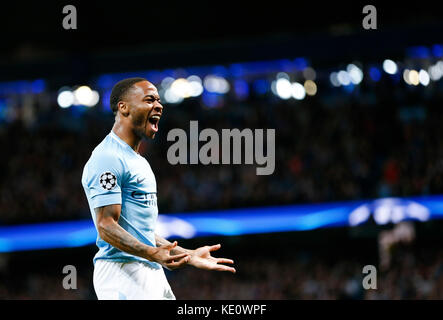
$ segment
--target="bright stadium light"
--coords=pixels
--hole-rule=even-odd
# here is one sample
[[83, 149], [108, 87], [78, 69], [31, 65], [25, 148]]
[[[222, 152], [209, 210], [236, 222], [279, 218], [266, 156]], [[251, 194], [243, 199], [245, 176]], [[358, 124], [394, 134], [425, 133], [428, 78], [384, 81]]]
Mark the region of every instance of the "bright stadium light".
[[337, 78], [340, 84], [346, 86], [350, 84], [351, 82], [351, 78], [347, 71], [342, 70], [338, 72]]
[[183, 101], [183, 97], [182, 97], [179, 95], [173, 90], [170, 89], [172, 88], [167, 88], [169, 89], [166, 89], [164, 96], [166, 103], [169, 103], [174, 104], [179, 103]]
[[275, 79], [273, 82], [272, 80], [271, 86], [271, 90], [274, 95], [278, 95], [276, 88], [276, 84], [277, 82]]
[[75, 100], [74, 104], [85, 105], [89, 105], [91, 102], [93, 98], [93, 96], [91, 88], [87, 86], [81, 86], [74, 91], [74, 96]]
[[169, 89], [173, 94], [174, 95], [182, 98], [186, 98], [190, 97], [190, 85], [188, 81], [186, 79], [182, 78], [178, 78], [171, 84]]
[[75, 98], [74, 99], [74, 94], [70, 91], [68, 90], [64, 90], [66, 91], [63, 91], [58, 94], [57, 101], [58, 105], [62, 108], [67, 108], [71, 106], [74, 102]]
[[443, 74], [440, 70], [440, 68], [436, 65], [432, 65], [434, 66], [429, 67], [428, 71], [429, 77], [430, 75], [431, 80], [436, 81], [438, 81], [443, 75]]
[[96, 106], [100, 99], [100, 96], [98, 92], [94, 90], [92, 90], [91, 95], [91, 97], [88, 103], [89, 104], [84, 104], [88, 107], [91, 107]]
[[203, 93], [204, 89], [202, 84], [202, 80], [198, 76], [194, 75], [190, 76], [186, 79], [188, 81], [190, 88], [190, 96], [195, 97], [199, 96]]
[[292, 92], [291, 93], [293, 98], [294, 98], [297, 100], [301, 100], [305, 98], [306, 94], [304, 86], [302, 84], [295, 82], [291, 85]]
[[411, 83], [409, 79], [409, 74], [410, 70], [409, 69], [405, 69], [403, 72], [403, 78], [405, 82], [409, 85], [411, 85]]
[[429, 73], [422, 69], [419, 72], [419, 81], [423, 86], [427, 86], [428, 85], [430, 81], [430, 78]]
[[338, 79], [338, 73], [336, 72], [332, 72], [329, 77], [330, 81], [333, 86], [338, 87], [341, 85]]
[[367, 221], [370, 216], [371, 212], [369, 207], [367, 206], [369, 205], [363, 205], [353, 210], [349, 216], [349, 223], [351, 226], [355, 226], [364, 222]]
[[419, 83], [419, 73], [415, 70], [410, 70], [408, 75], [409, 81], [412, 85], [417, 86]]
[[311, 80], [306, 80], [304, 84], [304, 88], [306, 92], [307, 95], [314, 96], [317, 92], [317, 86], [315, 82]]
[[353, 64], [349, 64], [347, 67], [347, 71], [349, 75], [350, 79], [353, 84], [358, 84], [362, 81], [363, 77], [363, 73], [362, 70], [355, 65]]
[[[203, 93], [203, 87], [201, 83], [201, 79], [197, 76], [191, 76], [186, 79], [182, 78], [179, 78], [173, 81], [166, 90], [168, 92], [167, 97], [168, 102], [174, 103], [181, 102], [181, 99], [186, 98], [193, 97], [197, 97]], [[215, 88], [219, 90], [219, 87]], [[165, 95], [166, 98], [166, 92]]]
[[394, 74], [397, 73], [398, 68], [396, 63], [393, 61], [389, 59], [385, 59], [383, 63], [383, 69], [386, 73], [390, 74]]
[[227, 80], [219, 76], [209, 75], [204, 78], [204, 88], [209, 92], [224, 94], [228, 92], [230, 88], [230, 86]]
[[167, 77], [163, 79], [161, 83], [161, 87], [164, 89], [165, 89], [169, 88], [171, 84], [175, 81], [175, 79], [171, 77]]
[[291, 84], [288, 79], [283, 78], [279, 78], [276, 82], [276, 86], [275, 89], [277, 94], [281, 99], [285, 99], [285, 100], [289, 99], [292, 95], [292, 88]]
[[276, 77], [278, 79], [283, 78], [281, 79], [285, 79], [289, 81], [290, 79], [289, 75], [287, 73], [283, 72], [279, 72]]
[[382, 225], [386, 224], [390, 221], [392, 209], [389, 206], [385, 205], [386, 206], [381, 206], [375, 209], [373, 215], [374, 219], [377, 224]]
[[202, 82], [201, 78], [199, 76], [195, 75], [190, 75], [192, 76], [189, 76], [186, 80], [190, 82], [197, 82], [201, 84]]

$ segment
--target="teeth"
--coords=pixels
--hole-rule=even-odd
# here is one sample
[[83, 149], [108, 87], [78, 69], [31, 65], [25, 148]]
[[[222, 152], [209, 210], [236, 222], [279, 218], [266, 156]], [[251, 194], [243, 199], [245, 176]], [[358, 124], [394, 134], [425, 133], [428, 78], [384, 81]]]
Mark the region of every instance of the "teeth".
[[160, 116], [156, 115], [151, 117], [152, 119], [156, 119], [159, 120], [160, 118]]

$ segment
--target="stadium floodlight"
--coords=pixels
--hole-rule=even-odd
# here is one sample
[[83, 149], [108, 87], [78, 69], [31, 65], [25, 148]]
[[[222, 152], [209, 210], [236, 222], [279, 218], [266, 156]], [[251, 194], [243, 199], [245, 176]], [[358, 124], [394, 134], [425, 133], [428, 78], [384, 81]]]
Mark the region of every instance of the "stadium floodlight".
[[342, 70], [338, 72], [337, 77], [338, 80], [341, 85], [346, 86], [350, 84], [351, 82], [351, 78], [348, 72]]
[[419, 73], [415, 70], [410, 70], [408, 74], [408, 78], [411, 85], [417, 86], [419, 83]]
[[276, 82], [275, 89], [277, 94], [281, 99], [285, 99], [285, 100], [289, 99], [292, 95], [292, 88], [291, 84], [288, 79], [283, 78], [279, 78]]
[[171, 84], [169, 89], [174, 95], [182, 98], [186, 98], [190, 97], [190, 85], [188, 81], [186, 79], [182, 78], [178, 78]]
[[438, 81], [443, 75], [443, 74], [438, 66], [439, 65], [432, 65], [434, 66], [430, 66], [428, 70], [428, 74], [429, 74], [431, 79], [434, 81]]
[[74, 99], [74, 94], [69, 90], [63, 90], [65, 91], [61, 91], [58, 95], [57, 100], [58, 105], [62, 108], [67, 108], [73, 105], [75, 98]]
[[293, 82], [291, 86], [291, 91], [292, 97], [296, 99], [297, 100], [301, 100], [305, 98], [306, 94], [306, 93], [305, 89], [303, 85], [297, 82]]
[[290, 78], [289, 75], [287, 73], [283, 72], [279, 72], [276, 77], [277, 79], [277, 80], [281, 78], [284, 79], [288, 80], [289, 82]]
[[195, 97], [199, 96], [203, 93], [204, 89], [203, 88], [202, 81], [199, 77], [195, 75], [191, 75], [185, 80], [187, 80], [189, 84], [189, 88], [190, 92], [189, 91], [190, 96]]
[[200, 77], [196, 75], [193, 75], [189, 76], [186, 80], [190, 82], [197, 82], [201, 84], [202, 84], [202, 81]]
[[409, 74], [410, 70], [409, 69], [405, 69], [403, 72], [403, 78], [405, 82], [409, 85], [411, 85], [411, 83], [409, 79]]
[[385, 59], [383, 63], [383, 69], [386, 73], [390, 74], [394, 74], [397, 73], [398, 69], [397, 64], [393, 61], [389, 59]]
[[93, 96], [91, 88], [87, 86], [79, 86], [74, 92], [74, 97], [75, 99], [74, 104], [77, 105], [84, 105], [86, 106], [90, 104], [94, 97]]
[[429, 73], [422, 69], [419, 72], [419, 81], [423, 86], [427, 86], [428, 85], [430, 81], [430, 78]]
[[224, 94], [228, 92], [230, 88], [230, 86], [228, 82], [225, 78], [218, 76], [213, 75], [209, 75], [204, 78], [204, 88], [209, 92], [215, 93]]
[[182, 102], [184, 98], [176, 94], [176, 92], [170, 88], [169, 88], [165, 90], [164, 98], [165, 98], [166, 103], [176, 104]]
[[175, 79], [171, 77], [168, 77], [164, 78], [161, 82], [161, 87], [164, 89], [168, 89], [170, 86], [175, 80]]
[[355, 65], [353, 64], [349, 64], [347, 67], [347, 71], [349, 76], [352, 83], [357, 85], [358, 84], [362, 81], [363, 77], [363, 73], [362, 70]]
[[94, 107], [99, 102], [100, 98], [100, 96], [98, 92], [94, 90], [91, 91], [91, 96], [89, 102], [84, 106], [90, 107]]
[[329, 77], [330, 81], [333, 86], [338, 87], [341, 85], [338, 79], [338, 73], [336, 72], [332, 72]]
[[304, 88], [306, 92], [306, 94], [311, 95], [309, 96], [314, 96], [317, 92], [317, 86], [315, 82], [311, 80], [306, 80], [304, 84]]

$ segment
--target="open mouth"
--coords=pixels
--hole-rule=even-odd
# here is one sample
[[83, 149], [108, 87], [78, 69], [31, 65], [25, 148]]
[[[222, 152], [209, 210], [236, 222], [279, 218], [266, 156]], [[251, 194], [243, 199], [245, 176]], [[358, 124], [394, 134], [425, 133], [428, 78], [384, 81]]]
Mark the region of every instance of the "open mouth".
[[158, 131], [158, 125], [160, 118], [160, 116], [158, 115], [155, 115], [151, 116], [148, 120], [149, 124], [150, 122], [151, 128], [154, 132], [156, 132]]

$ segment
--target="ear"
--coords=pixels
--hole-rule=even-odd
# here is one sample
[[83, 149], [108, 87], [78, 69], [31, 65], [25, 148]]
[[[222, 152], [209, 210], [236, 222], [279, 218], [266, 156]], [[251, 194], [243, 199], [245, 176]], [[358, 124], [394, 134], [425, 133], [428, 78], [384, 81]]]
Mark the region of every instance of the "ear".
[[117, 107], [118, 105], [118, 110], [123, 116], [127, 117], [129, 114], [129, 107], [127, 103], [123, 101], [119, 101], [121, 102], [118, 102]]

